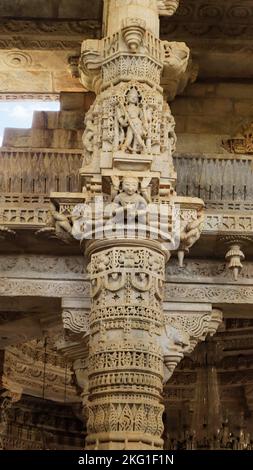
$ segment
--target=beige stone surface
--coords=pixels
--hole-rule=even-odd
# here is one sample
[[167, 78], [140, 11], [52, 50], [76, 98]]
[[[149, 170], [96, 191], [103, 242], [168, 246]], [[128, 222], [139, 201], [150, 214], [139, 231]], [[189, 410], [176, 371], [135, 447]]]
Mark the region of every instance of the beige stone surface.
[[[43, 397], [43, 370], [46, 396], [57, 403], [66, 401], [82, 403], [85, 424], [88, 428], [87, 449], [159, 449], [168, 429], [179, 442], [183, 430], [194, 425], [188, 419], [200, 396], [198, 369], [204, 357], [200, 349], [193, 351], [197, 343], [219, 330], [212, 340], [207, 339], [208, 351], [219, 350], [211, 358], [220, 377], [220, 399], [222, 409], [234, 413], [231, 427], [237, 433], [240, 413], [248, 417], [240, 431], [240, 450], [248, 445], [244, 430], [252, 431], [253, 375], [252, 267], [253, 245], [252, 124], [253, 120], [252, 77], [252, 17], [248, 0], [236, 4], [231, 0], [210, 2], [181, 0], [177, 15], [162, 20], [160, 40], [158, 12], [169, 14], [169, 8], [178, 5], [174, 0], [112, 0], [104, 16], [108, 37], [102, 40], [101, 2], [74, 1], [40, 2], [32, 9], [33, 1], [2, 1], [0, 33], [0, 99], [26, 94], [60, 93], [61, 112], [35, 112], [32, 129], [6, 129], [0, 157], [0, 348], [8, 348], [5, 379], [3, 383], [3, 358], [0, 354], [0, 383], [10, 391], [23, 389], [23, 393]], [[173, 200], [180, 204], [181, 233], [179, 249], [166, 249], [168, 262], [165, 266], [165, 245], [136, 233], [127, 233], [126, 215], [129, 210], [131, 222], [144, 213], [149, 202], [171, 209]], [[114, 235], [114, 219], [107, 215], [105, 228], [111, 230], [110, 236], [87, 244], [84, 237], [87, 219], [81, 212], [72, 213], [73, 207], [85, 201], [92, 206], [95, 196], [103, 194], [108, 209], [123, 217], [121, 237]], [[10, 446], [39, 448], [40, 439], [8, 441]], [[166, 404], [165, 430], [162, 437], [162, 404]], [[70, 380], [70, 366], [74, 372], [77, 389]], [[16, 18], [7, 18], [11, 2]], [[82, 85], [77, 78], [79, 54]], [[159, 237], [164, 224], [159, 211]], [[91, 234], [97, 220], [92, 212]], [[46, 356], [44, 335], [49, 346]], [[149, 237], [152, 226], [147, 218]], [[161, 387], [168, 379], [163, 396]], [[69, 360], [68, 368], [60, 354]], [[65, 339], [61, 339], [62, 326], [65, 331]], [[220, 326], [222, 310], [224, 321]]]
[[45, 71], [34, 71], [24, 70], [20, 75], [20, 71], [12, 70], [11, 74], [5, 71], [0, 71], [1, 88], [1, 92], [7, 93], [8, 92], [12, 92], [15, 90], [16, 93], [22, 92], [33, 93], [48, 93], [53, 92], [52, 77], [52, 73]]
[[[192, 128], [192, 133], [184, 133], [178, 134], [178, 138], [177, 151], [181, 153], [186, 153], [189, 151], [196, 154], [201, 153], [226, 153], [225, 149], [222, 146], [222, 140], [228, 139], [230, 135], [229, 133], [225, 134], [212, 134], [207, 132], [203, 133], [200, 132], [197, 125], [193, 130]], [[208, 123], [207, 123], [202, 124], [208, 131], [209, 129]]]
[[7, 147], [26, 148], [53, 148], [58, 149], [62, 147], [68, 149], [74, 149], [81, 148], [82, 130], [75, 129], [71, 129], [67, 126], [66, 128], [48, 128], [44, 129], [42, 128], [26, 129], [22, 130], [9, 128], [5, 129], [3, 142], [3, 146]]
[[32, 126], [33, 128], [48, 129], [83, 129], [84, 125], [84, 112], [77, 113], [77, 111], [72, 111], [46, 112], [40, 111], [34, 113]]

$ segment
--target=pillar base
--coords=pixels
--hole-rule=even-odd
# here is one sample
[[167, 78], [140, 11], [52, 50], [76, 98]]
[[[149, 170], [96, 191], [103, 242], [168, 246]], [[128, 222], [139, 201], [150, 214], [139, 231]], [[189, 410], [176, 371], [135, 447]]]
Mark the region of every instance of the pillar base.
[[106, 432], [102, 433], [91, 434], [87, 437], [85, 450], [162, 450], [164, 444], [163, 440], [159, 438], [155, 438], [154, 436], [137, 432]]

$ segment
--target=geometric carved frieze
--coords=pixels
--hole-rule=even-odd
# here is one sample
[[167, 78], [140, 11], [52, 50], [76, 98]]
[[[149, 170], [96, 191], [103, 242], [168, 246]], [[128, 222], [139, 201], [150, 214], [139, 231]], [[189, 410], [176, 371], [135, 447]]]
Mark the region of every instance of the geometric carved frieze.
[[[190, 259], [185, 261], [184, 265], [184, 269], [180, 268], [177, 261], [172, 259], [166, 269], [168, 279], [179, 282], [187, 279], [192, 281], [193, 277], [195, 282], [200, 283], [213, 283], [218, 280], [223, 282], [221, 284], [228, 284], [233, 281], [233, 275], [227, 268], [226, 263], [219, 260], [198, 260]], [[240, 275], [240, 283], [244, 284], [252, 283], [253, 273], [253, 262], [244, 262], [243, 269]]]
[[164, 396], [164, 402], [167, 403], [169, 402], [171, 408], [175, 402], [179, 402], [184, 401], [193, 400], [195, 395], [194, 386], [196, 384], [192, 384], [192, 387], [190, 388], [175, 386], [170, 386], [170, 382], [169, 380], [169, 384], [166, 385], [164, 389], [164, 393], [163, 398]]
[[31, 296], [54, 297], [71, 297], [75, 296], [79, 297], [82, 295], [85, 297], [89, 297], [89, 283], [82, 281], [56, 281], [37, 280], [15, 279], [9, 279], [5, 278], [0, 280], [0, 295], [5, 296]]
[[180, 284], [167, 283], [165, 289], [165, 300], [170, 301], [202, 302], [213, 303], [223, 303], [248, 304], [253, 302], [253, 287], [244, 285], [245, 286], [234, 286], [214, 284], [210, 285], [184, 284]]
[[59, 94], [55, 93], [56, 94], [49, 94], [29, 93], [1, 93], [0, 91], [0, 101], [6, 102], [11, 101], [16, 101], [23, 100], [21, 101], [28, 100], [32, 100], [47, 101], [45, 102], [52, 101], [59, 101]]
[[[179, 280], [176, 284], [167, 282], [165, 285], [165, 301], [182, 302], [194, 302], [231, 304], [231, 302], [235, 304], [251, 304], [253, 301], [253, 286], [242, 284], [236, 286], [215, 284], [200, 284], [180, 283]], [[59, 280], [53, 279], [49, 281], [42, 279], [31, 279], [9, 278], [5, 277], [0, 279], [0, 295], [5, 296], [35, 296], [61, 298], [62, 297], [78, 297], [82, 296], [88, 300], [90, 291], [90, 286], [87, 281], [79, 280]]]
[[85, 271], [83, 257], [81, 256], [64, 256], [34, 255], [18, 255], [20, 256], [12, 255], [0, 255], [0, 273], [1, 277], [15, 278], [22, 277], [34, 279], [40, 279], [73, 280], [84, 280], [86, 276]]
[[226, 319], [225, 322], [225, 330], [230, 332], [230, 333], [233, 337], [233, 333], [238, 329], [245, 332], [250, 331], [253, 329], [253, 320], [252, 318], [246, 319], [234, 318], [232, 319]]
[[252, 330], [248, 330], [249, 337], [248, 335], [248, 338], [245, 332], [240, 336], [236, 337], [235, 334], [230, 336], [230, 335], [226, 336], [222, 333], [222, 337], [224, 353], [226, 356], [230, 355], [234, 352], [238, 354], [243, 353], [241, 352], [246, 351], [248, 354], [253, 352], [253, 343]]
[[[23, 277], [33, 279], [51, 279], [69, 281], [85, 280], [87, 276], [82, 256], [68, 256], [28, 255], [0, 255], [0, 278], [19, 278]], [[166, 268], [166, 272], [168, 281], [177, 283], [194, 280], [195, 283], [207, 284], [212, 284], [218, 280], [225, 284], [234, 283], [232, 273], [226, 269], [226, 263], [219, 260], [215, 260], [187, 259], [184, 263], [184, 269], [180, 268], [176, 259], [171, 259]], [[243, 269], [240, 276], [240, 284], [251, 284], [253, 276], [253, 263], [249, 261], [244, 263]]]
[[203, 232], [208, 234], [212, 232], [217, 232], [217, 231], [221, 232], [238, 233], [244, 234], [248, 233], [251, 234], [253, 230], [253, 217], [251, 214], [245, 213], [232, 214], [228, 212], [216, 214], [215, 215], [214, 211], [209, 210], [209, 213], [206, 214], [206, 220]]

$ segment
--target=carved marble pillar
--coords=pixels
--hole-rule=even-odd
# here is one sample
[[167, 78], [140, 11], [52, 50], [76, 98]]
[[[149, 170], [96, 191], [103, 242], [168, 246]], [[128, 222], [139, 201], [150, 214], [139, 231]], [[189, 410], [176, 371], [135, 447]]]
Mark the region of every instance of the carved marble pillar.
[[[88, 413], [88, 433], [86, 444], [87, 449], [162, 449], [163, 415], [162, 393], [163, 383], [167, 379], [166, 370], [171, 374], [175, 366], [193, 343], [194, 334], [189, 333], [187, 323], [179, 316], [166, 323], [162, 305], [165, 264], [172, 252], [178, 253], [182, 265], [184, 254], [199, 239], [204, 219], [202, 199], [178, 197], [175, 190], [176, 175], [172, 156], [176, 146], [175, 122], [165, 96], [173, 96], [185, 85], [190, 55], [188, 47], [183, 43], [161, 41], [159, 37], [159, 14], [172, 15], [178, 6], [179, 0], [107, 0], [104, 13], [105, 37], [100, 40], [87, 40], [83, 42], [79, 67], [82, 81], [85, 88], [96, 93], [96, 100], [86, 115], [83, 138], [84, 156], [80, 176], [83, 194], [53, 194], [52, 199], [60, 210], [53, 214], [58, 226], [80, 241], [87, 260], [91, 284], [91, 311], [87, 328], [89, 332], [87, 385], [84, 392]], [[82, 330], [78, 309], [63, 305], [63, 320], [73, 330]]]
[[161, 396], [163, 385], [163, 353], [160, 341], [163, 324], [162, 302], [165, 265], [165, 255], [158, 242], [129, 242], [125, 244], [119, 240], [110, 248], [105, 247], [103, 242], [95, 241], [89, 244], [86, 255], [90, 257], [90, 269], [92, 302], [90, 324], [89, 367], [88, 371], [89, 381], [89, 405], [88, 436], [86, 441], [87, 449], [160, 449], [164, 445], [161, 436], [163, 430], [162, 415], [164, 407], [161, 402]]

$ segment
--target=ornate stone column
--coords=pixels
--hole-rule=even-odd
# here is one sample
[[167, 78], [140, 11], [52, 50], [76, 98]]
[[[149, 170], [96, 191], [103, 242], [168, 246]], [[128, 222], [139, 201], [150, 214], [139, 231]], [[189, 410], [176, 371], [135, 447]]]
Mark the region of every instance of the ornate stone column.
[[[171, 373], [189, 345], [191, 334], [186, 334], [187, 322], [182, 326], [177, 317], [177, 327], [166, 321], [163, 311], [163, 287], [165, 279], [165, 265], [173, 251], [178, 252], [181, 265], [184, 255], [200, 236], [203, 220], [203, 201], [197, 198], [184, 198], [176, 196], [175, 187], [176, 177], [172, 156], [176, 145], [175, 122], [164, 96], [174, 96], [179, 88], [188, 81], [184, 78], [189, 66], [189, 50], [184, 43], [171, 43], [159, 40], [159, 14], [173, 15], [179, 2], [175, 0], [107, 0], [105, 4], [104, 20], [106, 37], [101, 40], [87, 40], [83, 42], [80, 63], [81, 80], [85, 88], [96, 93], [96, 100], [86, 115], [83, 139], [84, 159], [80, 174], [82, 195], [51, 195], [66, 220], [55, 217], [80, 242], [86, 257], [91, 284], [91, 309], [89, 323], [88, 372], [88, 389], [85, 393], [88, 416], [86, 449], [159, 449], [163, 447], [162, 398], [163, 381], [167, 379], [166, 368]], [[64, 308], [64, 318], [73, 323], [73, 314]], [[69, 208], [70, 217], [66, 217], [66, 208]], [[74, 204], [78, 199], [86, 204]]]
[[160, 341], [163, 323], [162, 300], [165, 264], [165, 255], [158, 243], [154, 242], [140, 243], [128, 242], [123, 244], [122, 240], [117, 240], [113, 247], [105, 247], [103, 242], [91, 242], [87, 249], [87, 256], [91, 258], [90, 266], [92, 306], [90, 320], [91, 332], [89, 350], [89, 411], [87, 449], [157, 449], [162, 448], [163, 442], [161, 436], [163, 429], [161, 396], [163, 385], [163, 353]]

